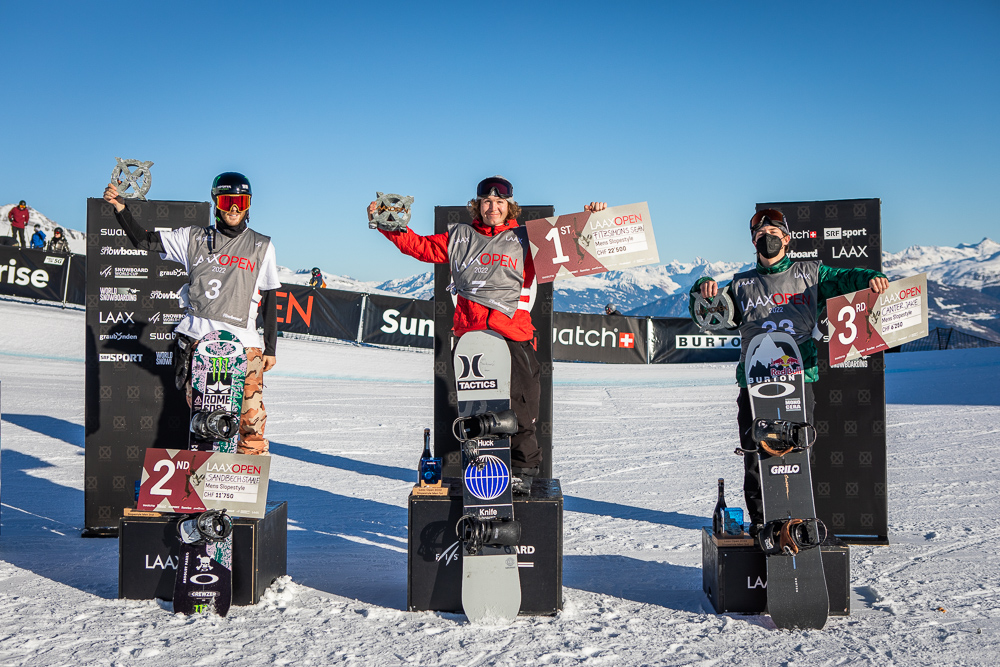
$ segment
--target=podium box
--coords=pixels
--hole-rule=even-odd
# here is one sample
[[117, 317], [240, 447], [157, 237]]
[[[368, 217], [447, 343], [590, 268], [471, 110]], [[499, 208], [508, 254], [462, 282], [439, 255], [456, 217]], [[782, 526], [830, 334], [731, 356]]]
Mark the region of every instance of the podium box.
[[[123, 516], [119, 522], [119, 598], [172, 600], [179, 546], [176, 513], [157, 517], [141, 516]], [[236, 606], [254, 605], [275, 579], [286, 574], [287, 562], [287, 501], [267, 502], [265, 516], [260, 519], [234, 517], [232, 576], [232, 604]]]
[[[443, 480], [448, 495], [419, 495], [411, 493], [408, 503], [409, 531], [407, 587], [407, 606], [410, 611], [433, 611], [461, 613], [462, 551], [455, 529], [463, 508], [461, 479], [448, 477]], [[559, 480], [536, 478], [532, 484], [530, 496], [514, 496], [514, 517], [521, 523], [522, 533], [518, 556], [522, 598], [520, 611], [521, 615], [553, 615], [562, 608], [562, 533], [563, 499]]]
[[[727, 546], [725, 539], [719, 540], [713, 535], [710, 527], [702, 527], [702, 551], [703, 589], [718, 614], [730, 612], [756, 614], [765, 612], [767, 601], [766, 583], [767, 579], [766, 556], [755, 544]], [[850, 616], [850, 546], [831, 534], [820, 546], [830, 603], [830, 616]]]

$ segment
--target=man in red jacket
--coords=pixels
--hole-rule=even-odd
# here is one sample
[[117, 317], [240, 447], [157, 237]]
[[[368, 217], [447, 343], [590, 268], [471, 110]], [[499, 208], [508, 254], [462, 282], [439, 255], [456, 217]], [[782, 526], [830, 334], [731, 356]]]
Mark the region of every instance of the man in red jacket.
[[[451, 225], [446, 233], [423, 236], [414, 233], [408, 228], [402, 231], [379, 230], [404, 253], [424, 262], [450, 264], [453, 283], [451, 288], [457, 296], [453, 325], [454, 334], [459, 337], [470, 331], [493, 330], [505, 338], [511, 353], [511, 405], [518, 418], [518, 430], [511, 439], [512, 457], [512, 487], [515, 492], [524, 493], [530, 487], [531, 477], [538, 474], [542, 458], [535, 434], [540, 395], [539, 366], [533, 345], [534, 331], [530, 315], [535, 273], [525, 229], [517, 223], [520, 206], [513, 200], [512, 184], [501, 176], [493, 176], [478, 183], [476, 198], [469, 201], [468, 208], [474, 223]], [[584, 208], [588, 211], [601, 211], [608, 206], [603, 202], [592, 202]], [[369, 221], [377, 211], [377, 201], [368, 206]], [[483, 255], [498, 259], [485, 266], [479, 260]]]
[[25, 235], [25, 228], [30, 216], [30, 211], [26, 205], [25, 201], [21, 200], [17, 206], [9, 210], [8, 217], [11, 227], [11, 235], [17, 240], [19, 245], [23, 248], [27, 247]]

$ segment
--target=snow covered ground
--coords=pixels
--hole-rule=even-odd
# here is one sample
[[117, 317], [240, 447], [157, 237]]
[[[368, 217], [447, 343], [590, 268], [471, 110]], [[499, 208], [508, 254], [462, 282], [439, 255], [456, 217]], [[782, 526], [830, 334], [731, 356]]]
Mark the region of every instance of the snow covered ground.
[[778, 632], [766, 616], [715, 615], [701, 591], [700, 529], [714, 506], [716, 477], [728, 479], [730, 505], [737, 504], [741, 462], [733, 455], [735, 411], [732, 364], [631, 366], [556, 363], [555, 469], [565, 492], [564, 610], [555, 617], [522, 618], [505, 629], [470, 626], [462, 615], [406, 612], [406, 503], [423, 429], [432, 423], [431, 353], [290, 340], [279, 340], [279, 366], [265, 378], [273, 458], [270, 497], [289, 501], [288, 579], [276, 583], [255, 607], [234, 607], [227, 618], [174, 616], [168, 603], [117, 600], [117, 539], [80, 539], [83, 513], [84, 313], [5, 299], [0, 301], [0, 380], [2, 384], [2, 531], [0, 535], [0, 665], [353, 664], [375, 665], [906, 664], [996, 664], [1000, 629], [1000, 505], [995, 474], [1000, 465], [1000, 348], [887, 355], [891, 547], [852, 547], [853, 614], [831, 618], [824, 631]]

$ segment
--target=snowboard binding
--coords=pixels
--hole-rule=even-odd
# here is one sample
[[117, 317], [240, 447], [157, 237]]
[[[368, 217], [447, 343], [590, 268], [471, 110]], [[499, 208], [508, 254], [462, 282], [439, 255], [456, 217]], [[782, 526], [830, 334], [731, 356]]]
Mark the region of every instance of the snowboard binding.
[[484, 546], [502, 547], [507, 546], [515, 546], [519, 543], [521, 535], [521, 527], [519, 522], [515, 520], [482, 520], [472, 515], [462, 515], [456, 525], [456, 534], [465, 546], [466, 552], [470, 555], [477, 555]]
[[463, 441], [482, 439], [494, 440], [512, 435], [517, 432], [517, 417], [513, 410], [509, 409], [499, 412], [487, 412], [477, 415], [457, 418], [453, 423], [453, 433], [458, 440]]
[[792, 519], [771, 521], [762, 527], [757, 536], [760, 546], [766, 555], [775, 555], [782, 554], [794, 557], [799, 552], [817, 547], [825, 540], [828, 534], [827, 528], [823, 522], [817, 518], [809, 519]]
[[228, 440], [238, 433], [239, 423], [239, 418], [224, 410], [216, 410], [209, 413], [197, 412], [193, 415], [190, 424], [190, 432], [202, 440]]
[[[812, 447], [816, 441], [817, 431], [812, 425], [806, 422], [795, 422], [760, 418], [754, 420], [751, 429], [751, 440], [758, 445], [759, 450], [771, 456], [782, 457], [791, 452], [798, 452]], [[752, 453], [758, 450], [754, 449], [737, 448], [736, 454]]]
[[195, 516], [181, 520], [178, 524], [178, 529], [181, 541], [188, 544], [199, 545], [210, 543], [224, 542], [233, 532], [233, 519], [223, 510], [209, 510]]

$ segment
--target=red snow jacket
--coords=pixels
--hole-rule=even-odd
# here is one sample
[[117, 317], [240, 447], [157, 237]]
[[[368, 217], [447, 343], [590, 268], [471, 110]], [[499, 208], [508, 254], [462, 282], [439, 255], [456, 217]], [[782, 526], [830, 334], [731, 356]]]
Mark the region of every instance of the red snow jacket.
[[[512, 318], [498, 311], [458, 296], [453, 321], [453, 330], [458, 337], [469, 331], [490, 329], [513, 341], [527, 341], [533, 339], [534, 330], [530, 315], [530, 289], [535, 279], [535, 271], [530, 252], [526, 251], [523, 279], [520, 301], [525, 305], [517, 310]], [[379, 231], [404, 253], [424, 262], [435, 263], [448, 263], [448, 233], [421, 236], [408, 229], [400, 232]], [[478, 232], [486, 236], [495, 236], [518, 226], [517, 220], [510, 220], [494, 228], [475, 220], [472, 226]]]
[[29, 219], [30, 211], [27, 207], [25, 209], [21, 209], [15, 205], [8, 213], [8, 219], [13, 228], [24, 229]]

